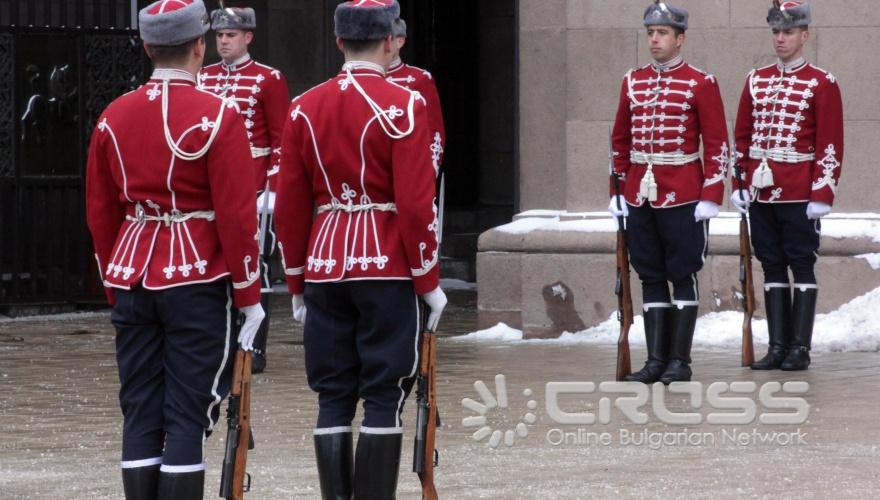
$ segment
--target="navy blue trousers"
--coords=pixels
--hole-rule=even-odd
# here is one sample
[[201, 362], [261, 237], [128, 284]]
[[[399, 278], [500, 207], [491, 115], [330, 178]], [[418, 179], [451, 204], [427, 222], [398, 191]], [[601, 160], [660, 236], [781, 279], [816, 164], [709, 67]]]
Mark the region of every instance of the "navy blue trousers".
[[696, 222], [694, 217], [695, 203], [668, 208], [655, 209], [646, 204], [640, 207], [628, 206], [629, 216], [627, 220], [626, 237], [630, 255], [630, 262], [642, 281], [643, 304], [671, 303], [668, 282], [673, 284], [673, 299], [690, 304], [699, 300], [697, 273], [702, 269], [708, 249], [708, 221]]
[[401, 414], [405, 400], [411, 390], [417, 370], [419, 331], [418, 300], [410, 281], [390, 281], [369, 280], [324, 284], [306, 283], [305, 302], [308, 310], [304, 333], [305, 358], [308, 381], [311, 389], [318, 393], [319, 411], [316, 432], [344, 432], [351, 427], [359, 400], [363, 399], [364, 417], [360, 432], [387, 433], [402, 432]]
[[752, 203], [749, 210], [752, 242], [756, 256], [762, 264], [765, 283], [789, 284], [789, 268], [796, 284], [816, 284], [816, 278], [814, 269], [820, 244], [821, 221], [817, 220], [809, 220], [806, 215], [807, 201], [797, 203]]
[[237, 311], [233, 309], [230, 286], [227, 279], [215, 283], [182, 286], [154, 292], [138, 287], [130, 291], [118, 290], [111, 320], [116, 329], [116, 346], [120, 385], [119, 399], [123, 415], [123, 467], [143, 465], [152, 461], [167, 466], [197, 466], [203, 463], [203, 445], [205, 437], [213, 428], [219, 416], [220, 402], [229, 392], [233, 352], [236, 347], [237, 325]]

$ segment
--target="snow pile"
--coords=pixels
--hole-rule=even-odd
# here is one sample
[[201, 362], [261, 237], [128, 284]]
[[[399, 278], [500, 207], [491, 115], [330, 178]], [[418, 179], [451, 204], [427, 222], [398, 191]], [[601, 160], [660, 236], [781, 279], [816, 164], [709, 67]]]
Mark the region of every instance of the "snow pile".
[[523, 332], [508, 326], [504, 323], [500, 323], [488, 329], [476, 331], [463, 336], [455, 337], [452, 340], [457, 340], [484, 342], [488, 342], [501, 341], [505, 342], [522, 341], [523, 337]]
[[[854, 299], [831, 313], [817, 315], [812, 350], [820, 352], [880, 352], [880, 323], [877, 319], [876, 311], [880, 310], [880, 287], [867, 294]], [[576, 333], [565, 332], [556, 339], [537, 339], [523, 340], [523, 332], [512, 328], [502, 323], [494, 327], [454, 338], [455, 341], [472, 342], [539, 343], [565, 345], [584, 344], [615, 345], [619, 334], [619, 324], [614, 313], [608, 320], [598, 325]], [[741, 346], [742, 324], [743, 318], [742, 313], [737, 311], [707, 313], [698, 320], [693, 344], [698, 347], [738, 350]], [[761, 353], [768, 342], [767, 320], [755, 320], [751, 323], [756, 352]], [[636, 316], [630, 332], [630, 344], [642, 347], [645, 343], [642, 316]]]
[[871, 267], [875, 270], [880, 270], [880, 253], [871, 253], [869, 254], [865, 254], [857, 255], [856, 258], [865, 259]]

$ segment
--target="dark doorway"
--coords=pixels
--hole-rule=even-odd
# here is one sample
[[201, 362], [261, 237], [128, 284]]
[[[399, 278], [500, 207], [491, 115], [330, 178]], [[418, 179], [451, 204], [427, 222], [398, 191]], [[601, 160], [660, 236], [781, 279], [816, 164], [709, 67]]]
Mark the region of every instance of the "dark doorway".
[[516, 2], [512, 0], [467, 1], [401, 0], [402, 14], [412, 29], [403, 56], [407, 62], [430, 70], [435, 77], [442, 100], [448, 136], [445, 163], [447, 177], [445, 233], [443, 245], [443, 276], [475, 281], [475, 261], [478, 234], [492, 227], [510, 221], [514, 210], [516, 182], [515, 170], [516, 98]]
[[[490, 228], [510, 221], [516, 204], [516, 188], [517, 30], [517, 0], [400, 0], [403, 17], [409, 25], [409, 40], [403, 52], [405, 62], [429, 70], [436, 80], [442, 102], [448, 137], [444, 165], [447, 176], [446, 207], [443, 248], [443, 276], [475, 281], [475, 261], [478, 234]], [[270, 63], [284, 69], [295, 95], [335, 74], [344, 60], [335, 45], [333, 34], [333, 13], [339, 0], [324, 0], [322, 10], [318, 11], [315, 0], [292, 0], [283, 7], [270, 7], [269, 48]]]
[[[474, 281], [477, 238], [480, 233], [490, 228], [510, 221], [516, 204], [516, 195], [517, 53], [517, 0], [399, 0], [410, 31], [403, 57], [407, 63], [429, 70], [435, 78], [441, 96], [448, 137], [445, 164], [447, 175], [447, 197], [443, 248], [443, 276]], [[286, 0], [280, 3], [261, 0], [228, 0], [226, 4], [251, 5], [258, 9], [264, 4], [268, 8], [267, 25], [257, 30], [257, 40], [266, 39], [269, 44], [255, 46], [254, 55], [265, 48], [265, 62], [282, 70], [288, 78], [292, 95], [297, 95], [337, 73], [343, 60], [336, 47], [333, 32], [333, 13], [340, 0]]]
[[5, 0], [0, 3], [0, 312], [33, 304], [68, 303], [102, 298], [84, 218], [83, 181], [87, 142], [98, 116], [113, 99], [139, 85], [146, 76], [147, 66], [135, 28], [138, 1], [132, 0], [106, 0], [100, 3], [83, 0]]

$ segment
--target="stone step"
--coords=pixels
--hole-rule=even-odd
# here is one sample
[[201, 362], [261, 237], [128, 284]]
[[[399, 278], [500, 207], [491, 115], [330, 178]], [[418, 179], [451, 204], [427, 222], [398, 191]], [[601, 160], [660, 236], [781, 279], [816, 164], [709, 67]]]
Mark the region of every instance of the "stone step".
[[440, 272], [441, 277], [445, 279], [456, 279], [468, 282], [476, 282], [476, 268], [475, 257], [468, 259], [463, 259], [442, 257], [440, 263], [441, 267]]

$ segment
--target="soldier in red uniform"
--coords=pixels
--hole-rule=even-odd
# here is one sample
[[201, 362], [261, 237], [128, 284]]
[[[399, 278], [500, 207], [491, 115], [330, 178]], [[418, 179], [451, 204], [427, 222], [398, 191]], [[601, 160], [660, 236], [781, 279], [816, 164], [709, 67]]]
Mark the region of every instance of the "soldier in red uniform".
[[[386, 69], [393, 60], [392, 22], [400, 16], [397, 0], [354, 0], [338, 5], [335, 15], [335, 34], [346, 61], [339, 74], [293, 100], [284, 133], [276, 215], [279, 243], [297, 320], [305, 319], [306, 370], [310, 387], [318, 393], [319, 409], [314, 441], [323, 498], [364, 498], [395, 498], [403, 428], [401, 413], [417, 372], [420, 323], [419, 298], [429, 305], [428, 327], [435, 328], [447, 299], [439, 287], [438, 230], [430, 124], [425, 100], [419, 94], [387, 81]], [[352, 423], [359, 400], [363, 400], [364, 414], [352, 468]]]
[[[723, 106], [716, 78], [684, 63], [680, 53], [688, 23], [688, 12], [658, 1], [647, 8], [644, 18], [649, 45], [654, 61], [645, 67], [628, 72], [624, 78], [612, 138], [614, 173], [619, 179], [620, 193], [613, 188], [609, 210], [615, 215], [628, 215], [626, 234], [632, 264], [642, 283], [644, 317], [648, 359], [643, 369], [629, 376], [627, 380], [647, 383], [691, 380], [690, 351], [699, 305], [697, 273], [702, 267], [707, 250], [708, 220], [717, 215], [723, 195], [730, 155]], [[671, 298], [667, 281], [672, 283], [673, 291]]]
[[394, 52], [392, 62], [387, 71], [388, 81], [420, 93], [427, 103], [429, 126], [429, 132], [432, 139], [432, 159], [438, 178], [446, 144], [446, 134], [441, 103], [435, 81], [431, 73], [426, 70], [404, 63], [401, 59], [400, 52], [407, 41], [407, 23], [402, 19], [398, 19], [394, 24], [393, 30], [395, 42], [392, 46]]
[[[768, 15], [778, 63], [750, 71], [741, 98], [735, 126], [736, 155], [743, 168], [743, 191], [734, 180], [731, 198], [739, 211], [749, 213], [755, 254], [762, 263], [765, 283], [765, 301], [769, 332], [769, 351], [765, 357], [752, 365], [752, 369], [805, 370], [808, 366], [818, 289], [814, 268], [820, 243], [820, 219], [830, 213], [838, 186], [844, 150], [842, 98], [837, 80], [833, 75], [804, 61], [803, 49], [810, 36], [809, 26], [811, 19], [809, 4], [789, 1], [784, 3], [775, 2]], [[789, 269], [794, 281], [793, 299], [789, 276]]]
[[148, 84], [115, 100], [102, 114], [91, 138], [87, 171], [87, 218], [108, 299], [113, 306], [112, 321], [116, 329], [116, 349], [121, 387], [119, 395], [123, 414], [122, 473], [126, 499], [202, 499], [204, 473], [203, 442], [217, 422], [220, 401], [228, 393], [238, 311], [245, 316], [237, 340], [248, 350], [264, 314], [259, 302], [259, 258], [254, 190], [240, 188], [253, 183], [253, 173], [240, 167], [251, 161], [245, 127], [233, 103], [196, 88], [196, 75], [203, 61], [208, 20], [202, 0], [159, 0], [139, 12], [140, 34], [156, 69]]
[[[283, 74], [278, 70], [254, 61], [248, 53], [248, 46], [252, 42], [256, 25], [256, 16], [253, 8], [226, 8], [211, 12], [212, 28], [216, 33], [217, 48], [222, 61], [202, 69], [198, 76], [199, 88], [236, 100], [244, 120], [254, 162], [257, 189], [261, 194], [257, 201], [257, 209], [260, 216], [260, 229], [264, 229], [262, 237], [262, 305], [267, 315], [261, 325], [254, 343], [253, 373], [261, 373], [266, 367], [266, 350], [269, 321], [269, 298], [272, 291], [269, 269], [269, 259], [276, 249], [273, 221], [276, 176], [279, 170], [282, 132], [290, 99], [287, 83]], [[247, 164], [241, 164], [240, 169], [250, 168]]]

